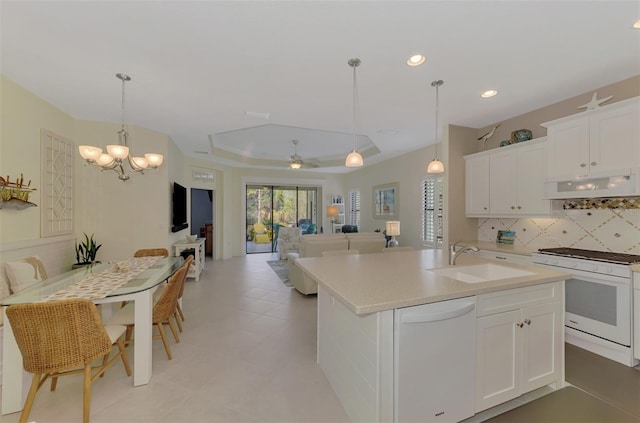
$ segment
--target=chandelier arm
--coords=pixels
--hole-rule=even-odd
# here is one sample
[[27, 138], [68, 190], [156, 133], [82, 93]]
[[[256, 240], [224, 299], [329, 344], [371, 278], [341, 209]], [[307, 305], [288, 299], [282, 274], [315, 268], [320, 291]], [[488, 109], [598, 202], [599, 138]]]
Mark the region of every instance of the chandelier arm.
[[[139, 166], [133, 161], [132, 156], [130, 153], [127, 157], [128, 162], [133, 172], [134, 171], [139, 171], [143, 170], [143, 168]], [[129, 173], [131, 173], [130, 171]]]

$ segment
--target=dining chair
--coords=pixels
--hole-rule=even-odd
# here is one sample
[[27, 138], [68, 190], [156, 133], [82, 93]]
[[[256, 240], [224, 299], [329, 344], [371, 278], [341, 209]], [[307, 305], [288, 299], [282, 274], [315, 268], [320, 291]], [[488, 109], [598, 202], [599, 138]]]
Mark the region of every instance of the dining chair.
[[[8, 307], [6, 313], [22, 356], [24, 370], [33, 374], [31, 386], [20, 419], [20, 423], [27, 422], [37, 392], [47, 379], [51, 377], [51, 391], [55, 391], [58, 377], [84, 373], [83, 406], [83, 422], [89, 422], [91, 394], [91, 384], [107, 370], [118, 358], [122, 359], [127, 375], [131, 376], [131, 370], [122, 337], [125, 332], [125, 326], [104, 326], [95, 305], [89, 300], [76, 298], [72, 299], [13, 305]], [[103, 356], [102, 364], [96, 367], [92, 367], [92, 361]], [[113, 344], [118, 345], [118, 353], [109, 359]]]
[[[155, 339], [161, 339], [169, 360], [173, 358], [166, 334], [164, 326], [168, 325], [177, 343], [181, 341], [172, 319], [176, 319], [177, 302], [181, 287], [185, 283], [188, 270], [194, 257], [188, 256], [179, 269], [170, 277], [168, 282], [158, 300], [153, 306], [152, 315], [152, 322], [154, 326], [158, 327], [159, 335], [152, 338]], [[131, 335], [135, 320], [135, 302], [131, 302], [124, 307], [116, 311], [114, 315], [107, 322], [108, 325], [123, 325], [127, 327], [127, 334], [125, 340], [125, 344], [132, 342]]]
[[[146, 249], [141, 249], [137, 250], [134, 254], [134, 258], [147, 257], [153, 257], [151, 256], [160, 257], [169, 257], [169, 251], [165, 248], [148, 248]], [[129, 301], [123, 301], [120, 307], [124, 307]]]
[[178, 294], [178, 298], [176, 302], [176, 312], [174, 316], [179, 330], [181, 332], [183, 332], [183, 327], [182, 322], [184, 322], [185, 318], [183, 310], [181, 306], [181, 302], [184, 292], [184, 288], [186, 284], [186, 276], [193, 261], [194, 257], [191, 255], [187, 257], [185, 262], [187, 270], [187, 272], [181, 283], [180, 289]]
[[165, 248], [149, 248], [147, 249], [141, 249], [137, 250], [134, 254], [134, 258], [143, 257], [155, 256], [168, 257], [169, 255], [169, 251]]

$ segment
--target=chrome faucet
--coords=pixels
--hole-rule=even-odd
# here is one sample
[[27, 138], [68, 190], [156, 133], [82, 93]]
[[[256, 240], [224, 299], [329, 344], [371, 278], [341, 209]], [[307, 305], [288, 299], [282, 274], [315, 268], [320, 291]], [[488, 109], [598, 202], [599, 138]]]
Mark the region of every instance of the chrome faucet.
[[450, 257], [449, 264], [453, 266], [458, 256], [465, 252], [470, 251], [478, 252], [480, 250], [475, 246], [471, 245], [462, 247], [462, 248], [457, 251], [456, 252], [456, 248], [457, 244], [461, 241], [458, 241], [453, 244], [450, 244]]

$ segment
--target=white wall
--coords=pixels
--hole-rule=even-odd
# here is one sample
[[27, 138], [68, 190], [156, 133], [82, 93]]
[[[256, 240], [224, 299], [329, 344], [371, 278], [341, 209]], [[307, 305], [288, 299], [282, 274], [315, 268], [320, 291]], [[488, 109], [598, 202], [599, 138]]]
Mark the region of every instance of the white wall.
[[[76, 154], [74, 185], [74, 234], [40, 239], [40, 206], [21, 210], [0, 209], [0, 241], [2, 245], [0, 263], [15, 250], [27, 251], [45, 245], [63, 245], [53, 256], [47, 254], [51, 263], [55, 263], [52, 275], [67, 268], [59, 263], [66, 261], [69, 268], [73, 263], [73, 241], [83, 233], [94, 234], [97, 242], [104, 245], [98, 253], [98, 260], [113, 260], [131, 256], [136, 249], [153, 246], [169, 247], [173, 240], [170, 234], [170, 206], [169, 173], [183, 175], [183, 155], [166, 135], [143, 128], [129, 126], [131, 150], [138, 153], [155, 152], [165, 155], [165, 164], [156, 171], [148, 171], [143, 175], [132, 175], [130, 180], [123, 184], [113, 172], [100, 172], [95, 167], [85, 166], [80, 156]], [[0, 168], [4, 176], [9, 175], [14, 179], [22, 173], [38, 189], [29, 200], [41, 206], [40, 194], [42, 185], [40, 171], [40, 129], [47, 129], [78, 144], [106, 145], [117, 141], [118, 123], [76, 120], [40, 98], [2, 76], [0, 93], [1, 97]]]
[[397, 182], [399, 186], [399, 209], [398, 219], [401, 223], [401, 235], [397, 238], [401, 246], [411, 246], [415, 248], [422, 248], [421, 236], [422, 224], [422, 216], [421, 205], [422, 201], [421, 186], [423, 178], [427, 175], [426, 170], [427, 165], [434, 157], [435, 147], [431, 145], [422, 149], [370, 166], [365, 167], [345, 175], [345, 192], [352, 190], [359, 190], [361, 194], [361, 232], [370, 232], [377, 229], [384, 230], [386, 219], [373, 218], [373, 186]]
[[42, 191], [40, 145], [40, 129], [46, 128], [64, 137], [74, 139], [75, 119], [30, 93], [4, 76], [0, 76], [0, 155], [0, 175], [5, 178], [9, 176], [13, 182], [23, 173], [25, 180], [32, 180], [32, 187], [39, 189], [31, 194], [30, 201], [39, 206], [22, 210], [0, 209], [0, 241], [2, 244], [40, 238], [40, 214], [42, 202], [40, 198]]
[[[75, 227], [77, 235], [94, 233], [96, 241], [103, 245], [97, 256], [101, 260], [117, 260], [131, 256], [139, 248], [170, 247], [170, 206], [169, 171], [182, 162], [181, 155], [175, 156], [175, 151], [169, 152], [170, 141], [166, 135], [143, 128], [127, 126], [130, 134], [129, 145], [132, 152], [138, 154], [153, 152], [165, 155], [165, 161], [159, 169], [145, 171], [144, 176], [134, 172], [126, 182], [119, 180], [115, 172], [107, 171], [103, 172], [92, 166], [85, 166], [80, 156], [76, 154]], [[74, 141], [100, 146], [116, 142], [120, 124], [90, 121], [77, 121]]]

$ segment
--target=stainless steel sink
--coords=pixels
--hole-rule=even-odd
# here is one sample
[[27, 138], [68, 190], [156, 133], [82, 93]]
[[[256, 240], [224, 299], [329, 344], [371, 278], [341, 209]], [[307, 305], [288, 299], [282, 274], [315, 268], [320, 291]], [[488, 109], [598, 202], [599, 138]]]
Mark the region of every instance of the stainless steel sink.
[[526, 276], [533, 275], [534, 273], [502, 265], [490, 263], [467, 266], [459, 266], [429, 270], [432, 273], [466, 283], [477, 283]]

